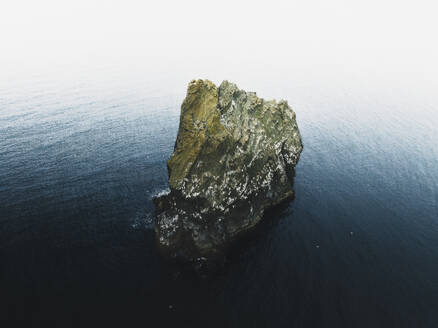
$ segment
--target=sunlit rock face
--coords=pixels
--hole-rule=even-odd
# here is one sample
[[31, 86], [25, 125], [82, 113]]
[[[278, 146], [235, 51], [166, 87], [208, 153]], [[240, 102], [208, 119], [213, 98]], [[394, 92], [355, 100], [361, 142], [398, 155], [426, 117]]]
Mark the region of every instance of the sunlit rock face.
[[173, 258], [193, 261], [222, 254], [236, 237], [253, 227], [262, 219], [265, 209], [293, 198], [293, 178], [295, 174], [295, 168], [302, 150], [302, 143], [294, 112], [286, 101], [267, 101], [259, 97], [253, 92], [245, 92], [232, 83], [224, 80], [218, 88], [208, 80], [194, 80], [189, 84], [186, 98], [181, 107], [180, 125], [174, 151], [167, 164], [168, 168], [170, 192], [155, 198], [156, 212], [155, 232], [160, 249]]

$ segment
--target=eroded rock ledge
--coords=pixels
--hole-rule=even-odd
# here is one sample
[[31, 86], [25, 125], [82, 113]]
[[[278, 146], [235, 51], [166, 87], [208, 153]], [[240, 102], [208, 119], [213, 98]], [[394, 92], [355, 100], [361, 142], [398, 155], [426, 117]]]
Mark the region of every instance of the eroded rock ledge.
[[302, 143], [294, 112], [286, 101], [267, 101], [257, 97], [256, 93], [242, 91], [234, 84], [224, 80], [218, 88], [209, 80], [192, 80], [188, 87], [187, 95], [181, 107], [180, 125], [173, 154], [167, 163], [169, 175], [170, 193], [155, 198], [156, 212], [155, 232], [160, 249], [173, 258], [191, 260], [213, 256], [224, 251], [233, 240], [242, 233], [253, 227], [262, 219], [265, 209], [293, 197], [293, 180], [295, 173], [295, 168], [302, 150]]

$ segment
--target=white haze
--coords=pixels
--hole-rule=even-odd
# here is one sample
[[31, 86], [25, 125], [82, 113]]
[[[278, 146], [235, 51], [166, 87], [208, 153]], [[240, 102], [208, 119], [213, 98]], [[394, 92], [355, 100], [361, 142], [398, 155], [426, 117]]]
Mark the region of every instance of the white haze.
[[364, 1], [341, 0], [327, 1], [312, 0], [300, 1], [236, 1], [222, 0], [218, 1], [120, 0], [93, 1], [89, 0], [66, 1], [62, 0], [40, 0], [36, 1], [2, 0], [0, 7], [0, 68], [2, 84], [18, 83], [29, 76], [57, 74], [72, 79], [79, 72], [100, 72], [105, 75], [109, 68], [128, 74], [175, 77], [185, 81], [189, 78], [210, 78], [218, 82], [223, 79], [229, 79], [259, 89], [253, 82], [259, 80], [293, 79], [302, 83], [333, 83], [357, 76], [362, 82], [378, 83], [383, 80], [405, 81], [409, 86], [425, 88], [432, 91], [437, 86], [438, 50], [436, 35], [438, 24], [436, 17], [438, 6], [434, 1], [417, 0], [413, 1], [378, 0]]

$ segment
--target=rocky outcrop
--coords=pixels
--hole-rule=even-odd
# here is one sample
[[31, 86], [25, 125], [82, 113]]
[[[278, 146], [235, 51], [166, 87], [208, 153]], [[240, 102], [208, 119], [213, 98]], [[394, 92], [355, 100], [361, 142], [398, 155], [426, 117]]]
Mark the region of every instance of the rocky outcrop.
[[302, 143], [294, 112], [286, 101], [267, 101], [258, 97], [255, 92], [245, 92], [232, 83], [225, 81], [218, 88], [208, 80], [195, 80], [189, 83], [186, 99], [182, 103], [179, 130], [173, 153], [167, 164], [169, 176], [170, 193], [155, 198], [156, 212], [155, 232], [160, 249], [172, 257], [187, 260], [194, 260], [222, 253], [232, 241], [242, 233], [253, 227], [262, 219], [265, 209], [293, 197], [293, 180], [295, 173], [295, 168], [302, 150]]

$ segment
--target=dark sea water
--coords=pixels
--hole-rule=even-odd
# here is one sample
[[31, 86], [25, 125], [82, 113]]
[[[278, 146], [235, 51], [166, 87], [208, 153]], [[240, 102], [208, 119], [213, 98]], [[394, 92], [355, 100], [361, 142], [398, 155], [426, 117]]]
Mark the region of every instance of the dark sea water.
[[296, 198], [292, 203], [269, 213], [259, 230], [234, 250], [224, 268], [213, 274], [202, 276], [164, 262], [157, 252], [154, 241], [152, 196], [168, 188], [166, 162], [172, 152], [179, 121], [179, 109], [188, 81], [171, 83], [141, 80], [50, 79], [37, 76], [25, 83], [5, 84], [0, 87], [0, 315], [1, 327], [20, 325], [26, 327], [177, 327], [438, 327], [438, 98], [391, 85], [372, 87], [360, 81], [329, 85], [290, 84], [279, 89], [277, 85], [238, 84], [268, 98], [272, 96], [286, 98], [295, 110], [304, 145], [295, 180]]

